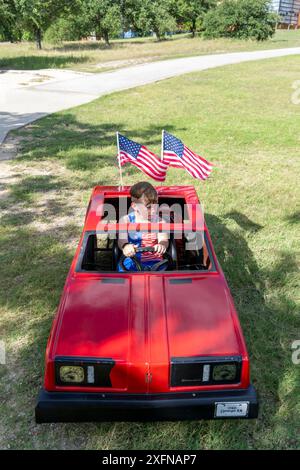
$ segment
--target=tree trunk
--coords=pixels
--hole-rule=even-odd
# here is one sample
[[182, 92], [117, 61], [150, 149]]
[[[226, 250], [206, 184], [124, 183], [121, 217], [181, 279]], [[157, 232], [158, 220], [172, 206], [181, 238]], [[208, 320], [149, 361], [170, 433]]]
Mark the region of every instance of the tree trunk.
[[107, 46], [110, 47], [109, 39], [109, 35], [107, 31], [103, 33], [103, 37]]
[[154, 31], [156, 35], [158, 41], [161, 41], [161, 36], [158, 29], [154, 29]]
[[196, 21], [194, 18], [192, 21], [192, 29], [191, 27], [192, 31], [192, 38], [195, 38], [196, 26]]
[[37, 29], [35, 34], [36, 38], [36, 43], [37, 49], [41, 50], [42, 48], [41, 40], [42, 40], [41, 30], [39, 29]]

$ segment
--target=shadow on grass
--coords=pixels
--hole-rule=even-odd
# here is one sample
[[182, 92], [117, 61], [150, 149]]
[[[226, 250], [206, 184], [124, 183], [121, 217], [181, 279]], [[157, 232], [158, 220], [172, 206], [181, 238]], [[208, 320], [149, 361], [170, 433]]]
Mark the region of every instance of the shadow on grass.
[[[252, 364], [252, 381], [259, 391], [261, 408], [258, 423], [238, 422], [221, 421], [206, 423], [185, 422], [142, 425], [138, 423], [98, 424], [72, 424], [51, 426], [52, 445], [61, 446], [63, 441], [67, 449], [76, 446], [83, 448], [97, 436], [109, 434], [113, 426], [114, 431], [110, 446], [115, 449], [133, 449], [142, 448], [151, 442], [155, 449], [197, 449], [202, 447], [204, 436], [208, 433], [215, 436], [220, 448], [260, 448], [266, 430], [273, 431], [274, 424], [280, 405], [279, 389], [288, 365], [288, 359], [281, 346], [290, 340], [293, 323], [289, 323], [296, 306], [283, 295], [273, 300], [265, 296], [266, 283], [279, 287], [286, 285], [290, 273], [295, 271], [296, 265], [293, 255], [283, 254], [273, 269], [260, 269], [255, 258], [246, 241], [247, 232], [260, 226], [239, 213], [234, 211], [234, 219], [242, 222], [243, 231], [230, 231], [221, 219], [209, 213], [206, 217], [215, 249], [228, 281], [239, 313]], [[4, 417], [3, 424], [8, 428], [19, 422], [23, 425], [15, 430], [16, 442], [11, 444], [11, 448], [31, 447], [33, 437], [29, 431], [34, 429], [34, 401], [42, 382], [44, 352], [52, 321], [74, 252], [65, 247], [70, 237], [80, 238], [79, 227], [66, 226], [59, 237], [57, 230], [42, 232], [24, 227], [22, 223], [17, 222], [8, 228], [0, 240], [0, 274], [2, 294], [0, 303], [10, 314], [1, 320], [3, 338], [23, 338], [27, 341], [20, 340], [18, 350], [14, 354], [16, 376], [9, 385], [4, 400], [10, 410], [9, 415]], [[49, 425], [44, 425], [35, 439], [35, 446], [46, 449], [49, 445]], [[50, 179], [38, 179], [36, 188], [46, 185], [50, 191], [53, 187]], [[280, 425], [286, 428], [287, 440], [289, 435], [288, 423], [283, 420]], [[31, 183], [28, 178], [23, 185], [26, 190]], [[10, 399], [15, 403], [15, 407], [9, 407]], [[289, 400], [285, 405], [293, 412]], [[2, 377], [9, 376], [8, 368]], [[12, 188], [13, 195], [18, 190]]]
[[295, 212], [291, 215], [287, 216], [285, 220], [287, 221], [289, 225], [298, 225], [300, 222], [300, 211], [296, 212]]
[[249, 218], [242, 214], [236, 211], [232, 211], [232, 212], [226, 214], [224, 218], [229, 218], [233, 220], [243, 229], [250, 232], [256, 232], [264, 228], [260, 225], [255, 223], [249, 219]]
[[[228, 230], [221, 220], [214, 216], [208, 214], [207, 222], [218, 258], [226, 276], [238, 311], [250, 357], [253, 382], [259, 391], [261, 409], [260, 413], [262, 425], [266, 426], [277, 414], [281, 405], [279, 395], [282, 382], [286, 371], [292, 367], [290, 351], [284, 351], [296, 332], [296, 320], [295, 316], [297, 309], [296, 303], [282, 294], [273, 296], [267, 293], [267, 288], [280, 292], [284, 287], [289, 285], [289, 276], [298, 272], [296, 257], [295, 253], [278, 252], [278, 261], [271, 269], [265, 268], [260, 268], [244, 237], [238, 232]], [[234, 219], [242, 227], [245, 234], [260, 230], [261, 226], [251, 221], [242, 214], [234, 212]], [[293, 413], [292, 404], [287, 402], [285, 406]], [[287, 435], [290, 430], [287, 426]]]
[[[20, 160], [28, 161], [49, 159], [53, 160], [57, 159], [61, 161], [69, 168], [73, 170], [92, 170], [97, 163], [97, 168], [102, 168], [114, 164], [114, 157], [106, 152], [107, 147], [114, 145], [116, 140], [116, 130], [123, 127], [121, 123], [109, 124], [93, 125], [80, 122], [75, 119], [73, 115], [66, 113], [61, 116], [57, 115], [49, 116], [39, 121], [32, 124], [20, 132], [23, 137], [22, 155], [20, 156]], [[43, 138], [47, 134], [47, 139]], [[30, 138], [27, 140], [27, 134]]]
[[16, 185], [10, 187], [10, 192], [12, 197], [17, 201], [25, 201], [30, 202], [36, 193], [43, 193], [51, 191], [56, 191], [63, 187], [66, 189], [67, 181], [63, 181], [49, 175], [39, 175], [37, 176], [29, 176], [25, 177]]
[[54, 68], [65, 68], [65, 67], [77, 64], [85, 63], [89, 61], [89, 57], [78, 57], [70, 55], [68, 56], [44, 56], [33, 55], [29, 56], [20, 56], [4, 58], [0, 58], [0, 68], [10, 70], [34, 70]]
[[114, 41], [110, 42], [109, 47], [104, 41], [99, 41], [82, 43], [78, 42], [70, 44], [66, 44], [59, 46], [57, 46], [53, 49], [61, 52], [76, 51], [97, 51], [108, 50], [106, 51], [115, 50], [131, 47], [155, 44], [168, 41], [173, 41], [180, 38], [165, 37], [167, 38], [163, 38], [159, 41], [155, 38], [149, 38], [141, 39], [134, 41], [126, 40]]
[[38, 175], [36, 176], [25, 176], [17, 184], [13, 184], [6, 182], [1, 183], [2, 189], [8, 191], [9, 203], [1, 203], [0, 208], [8, 209], [1, 215], [0, 219], [1, 225], [9, 227], [17, 226], [23, 229], [28, 225], [40, 219], [45, 223], [52, 222], [52, 217], [66, 217], [73, 221], [74, 215], [78, 208], [73, 206], [71, 197], [62, 203], [58, 196], [61, 190], [66, 191], [71, 195], [73, 188], [72, 182], [61, 177], [46, 175]]

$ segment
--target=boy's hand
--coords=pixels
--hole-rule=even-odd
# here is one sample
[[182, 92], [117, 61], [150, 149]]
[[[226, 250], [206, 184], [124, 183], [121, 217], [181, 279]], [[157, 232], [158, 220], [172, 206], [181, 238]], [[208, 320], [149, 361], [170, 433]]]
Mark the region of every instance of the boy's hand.
[[154, 251], [159, 254], [164, 254], [166, 251], [166, 246], [163, 246], [165, 245], [159, 243], [159, 244], [154, 245]]
[[136, 249], [135, 245], [128, 243], [122, 249], [124, 256], [129, 257], [133, 257], [136, 253]]

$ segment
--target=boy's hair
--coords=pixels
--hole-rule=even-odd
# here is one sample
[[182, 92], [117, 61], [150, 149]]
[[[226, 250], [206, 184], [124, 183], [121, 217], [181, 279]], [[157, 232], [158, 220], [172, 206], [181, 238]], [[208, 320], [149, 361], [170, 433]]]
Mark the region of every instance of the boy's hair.
[[149, 183], [147, 182], [140, 182], [133, 185], [130, 190], [130, 194], [133, 202], [138, 199], [142, 197], [144, 195], [148, 203], [154, 204], [158, 202], [158, 197], [156, 189]]

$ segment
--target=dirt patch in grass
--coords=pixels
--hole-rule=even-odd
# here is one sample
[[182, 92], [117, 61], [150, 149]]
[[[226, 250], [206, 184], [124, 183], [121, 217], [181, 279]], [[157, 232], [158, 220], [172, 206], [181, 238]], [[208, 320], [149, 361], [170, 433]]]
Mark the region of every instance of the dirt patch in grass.
[[[8, 136], [2, 145], [0, 145], [0, 161], [10, 160], [16, 157], [18, 149], [18, 142], [19, 144], [21, 138], [20, 137], [12, 136], [14, 137]], [[3, 174], [2, 171], [2, 166], [1, 168], [1, 178]]]
[[[64, 183], [70, 175], [68, 170], [57, 161], [32, 162], [30, 165], [17, 158], [19, 144], [24, 140], [28, 141], [28, 137], [13, 136], [8, 137], [0, 148], [0, 202], [2, 202], [1, 218], [4, 223], [12, 219], [18, 224], [22, 225], [26, 224], [27, 228], [32, 229], [41, 234], [54, 230], [57, 234], [62, 233], [62, 228], [70, 224], [70, 220], [74, 221], [83, 220], [84, 214], [80, 201], [82, 196], [80, 191], [75, 189]], [[71, 246], [78, 239], [76, 235]]]

